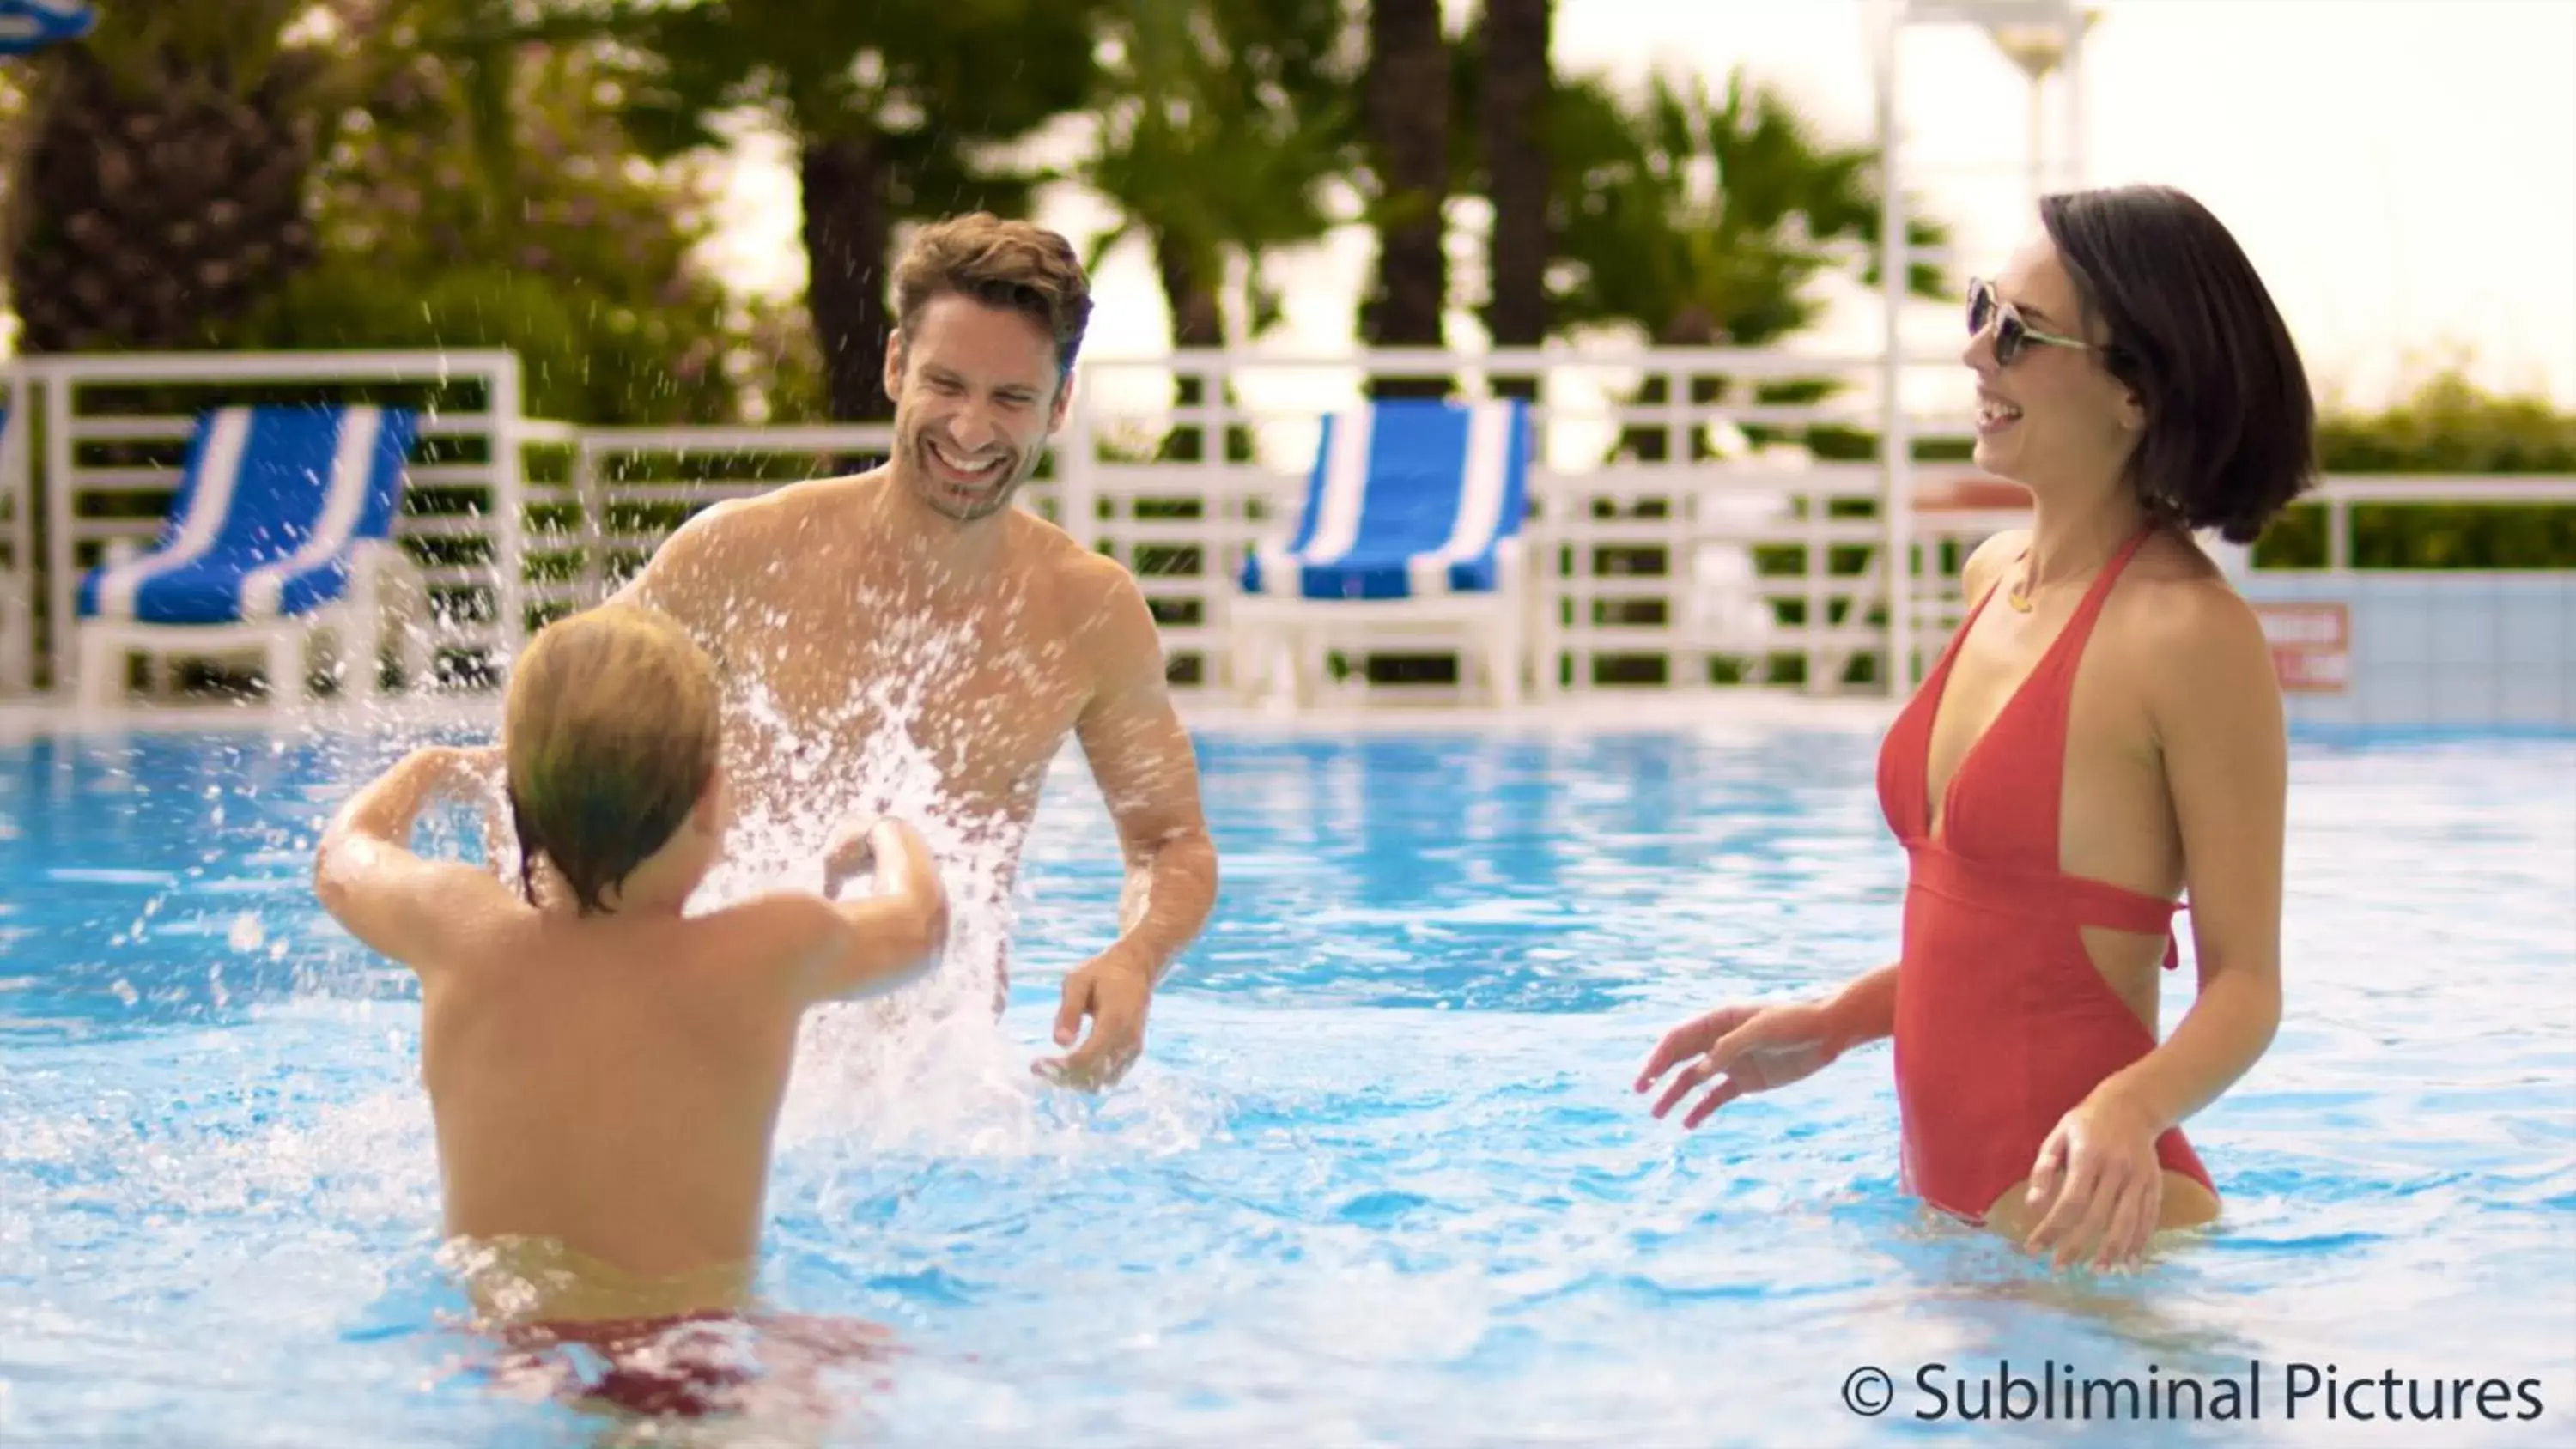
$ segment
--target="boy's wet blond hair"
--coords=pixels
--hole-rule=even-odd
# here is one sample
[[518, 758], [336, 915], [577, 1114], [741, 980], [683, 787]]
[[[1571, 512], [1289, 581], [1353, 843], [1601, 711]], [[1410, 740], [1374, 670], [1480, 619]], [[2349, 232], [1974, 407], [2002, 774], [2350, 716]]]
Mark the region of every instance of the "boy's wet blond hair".
[[503, 730], [508, 793], [519, 843], [522, 893], [533, 903], [535, 861], [540, 852], [565, 879], [581, 914], [606, 911], [605, 895], [672, 838], [708, 787], [719, 759], [720, 692], [713, 662], [676, 622], [656, 611], [611, 603], [555, 621], [540, 631], [512, 670]]

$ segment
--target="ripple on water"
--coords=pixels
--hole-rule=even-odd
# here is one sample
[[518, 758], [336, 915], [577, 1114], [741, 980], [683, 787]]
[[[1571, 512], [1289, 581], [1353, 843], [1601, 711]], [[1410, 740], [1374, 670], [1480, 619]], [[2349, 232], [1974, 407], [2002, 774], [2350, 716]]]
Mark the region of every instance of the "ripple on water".
[[[2567, 1443], [2576, 1419], [2576, 1043], [2559, 1002], [2576, 907], [2533, 863], [2576, 860], [2570, 744], [2487, 751], [2344, 745], [2297, 752], [2289, 870], [2289, 1016], [2265, 1064], [2190, 1128], [2227, 1194], [2228, 1217], [2129, 1275], [2051, 1275], [1991, 1240], [1926, 1216], [1899, 1192], [1887, 1053], [1867, 1048], [1790, 1093], [1732, 1104], [1696, 1133], [1652, 1121], [1630, 1082], [1651, 1041], [1685, 1010], [1817, 990], [1891, 956], [1901, 869], [1875, 815], [1866, 735], [1745, 731], [1723, 736], [1209, 739], [1202, 766], [1228, 881], [1220, 916], [1155, 1002], [1148, 1059], [1117, 1093], [1079, 1099], [1036, 1082], [1061, 974], [1109, 939], [1119, 877], [1078, 769], [1052, 776], [1016, 901], [993, 885], [1007, 842], [976, 821], [926, 819], [984, 944], [1016, 940], [1013, 1005], [997, 1027], [962, 969], [939, 992], [827, 1012], [808, 1025], [780, 1130], [763, 1288], [787, 1308], [887, 1324], [901, 1351], [846, 1385], [836, 1443], [1859, 1443], [1904, 1415], [1864, 1424], [1835, 1398], [1852, 1366], [2072, 1362], [2096, 1373], [2311, 1361], [2543, 1377], [2552, 1415], [2482, 1442]], [[320, 735], [0, 750], [0, 931], [0, 1404], [29, 1442], [585, 1443], [592, 1426], [494, 1389], [435, 1260], [438, 1174], [417, 1078], [416, 993], [309, 909], [309, 838], [322, 811], [409, 741]], [[796, 876], [829, 811], [756, 822], [720, 891]], [[829, 788], [920, 809], [923, 759], [895, 738]], [[2339, 1442], [2303, 1423], [2260, 1426], [2277, 1442]]]

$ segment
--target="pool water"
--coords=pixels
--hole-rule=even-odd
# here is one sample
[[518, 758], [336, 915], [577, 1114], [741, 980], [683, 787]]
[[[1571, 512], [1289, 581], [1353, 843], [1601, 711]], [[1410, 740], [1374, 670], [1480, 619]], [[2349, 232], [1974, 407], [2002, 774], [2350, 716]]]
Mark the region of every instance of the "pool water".
[[[1786, 1092], [1734, 1104], [1694, 1135], [1651, 1120], [1629, 1083], [1659, 1033], [1708, 1005], [1823, 990], [1893, 955], [1903, 864], [1877, 818], [1867, 729], [1750, 727], [1689, 732], [1209, 733], [1202, 758], [1226, 884], [1216, 920], [1156, 1001], [1147, 1059], [1122, 1088], [1089, 1099], [1035, 1081], [1062, 974], [1107, 938], [1118, 884], [1104, 814], [1077, 766], [1060, 771], [1029, 847], [1013, 998], [1001, 1023], [954, 1016], [889, 1042], [883, 1018], [852, 1012], [812, 1032], [780, 1134], [764, 1288], [784, 1308], [884, 1324], [899, 1350], [875, 1370], [834, 1380], [828, 1418], [754, 1415], [712, 1441], [898, 1445], [1839, 1443], [1926, 1436], [2065, 1438], [2071, 1414], [2118, 1441], [2567, 1444], [2576, 1411], [2576, 741], [2303, 739], [2294, 752], [2285, 1021], [2268, 1059], [2190, 1128], [2229, 1202], [2227, 1221], [2130, 1276], [2051, 1275], [1984, 1238], [1928, 1219], [1897, 1187], [1894, 1107], [1883, 1043]], [[483, 1375], [437, 1252], [437, 1181], [410, 980], [354, 945], [311, 904], [309, 850], [322, 816], [401, 744], [330, 732], [62, 737], [0, 749], [0, 1443], [227, 1445], [594, 1444], [608, 1421], [501, 1392]], [[2156, 1397], [2077, 1404], [2063, 1378], [2128, 1378]], [[2168, 979], [2167, 1027], [2189, 1004], [2189, 967]]]

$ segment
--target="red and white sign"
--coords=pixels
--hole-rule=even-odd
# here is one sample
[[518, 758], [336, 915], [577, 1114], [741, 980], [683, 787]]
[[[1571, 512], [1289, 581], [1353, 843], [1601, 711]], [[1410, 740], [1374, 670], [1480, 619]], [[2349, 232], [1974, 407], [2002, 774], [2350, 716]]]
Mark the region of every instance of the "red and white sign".
[[2341, 694], [2349, 688], [2352, 636], [2349, 607], [2346, 603], [2293, 603], [2273, 602], [2254, 605], [2270, 648], [2279, 685], [2285, 692]]

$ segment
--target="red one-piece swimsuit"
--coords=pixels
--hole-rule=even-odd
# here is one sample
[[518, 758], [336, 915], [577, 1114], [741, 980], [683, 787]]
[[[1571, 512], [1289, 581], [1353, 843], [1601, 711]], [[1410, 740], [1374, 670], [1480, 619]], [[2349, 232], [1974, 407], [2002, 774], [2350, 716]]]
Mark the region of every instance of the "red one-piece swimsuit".
[[[2179, 964], [2171, 929], [2176, 903], [2095, 880], [2068, 876], [2059, 866], [2060, 812], [2070, 699], [2078, 662], [2106, 596], [2146, 534], [2128, 542], [2096, 579], [2058, 639], [1961, 761], [1944, 795], [1938, 839], [1933, 836], [1928, 776], [1932, 724], [1957, 652], [1994, 591], [1980, 598], [1883, 741], [1876, 778], [1883, 815], [1909, 857], [1894, 1024], [1893, 1063], [1902, 1121], [1903, 1171], [1908, 1189], [1952, 1216], [1979, 1223], [2004, 1191], [2031, 1173], [2046, 1135], [2103, 1080], [2155, 1049], [2156, 1037], [2101, 976], [2082, 943], [2082, 926], [2167, 936], [2166, 969]], [[2210, 1186], [2209, 1174], [2178, 1127], [2160, 1134], [2155, 1147], [2162, 1166]]]

